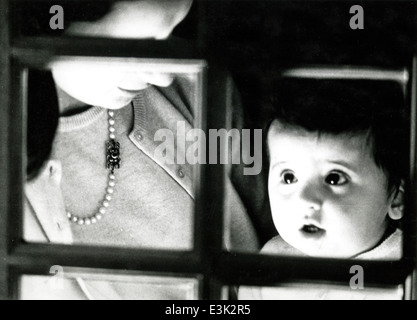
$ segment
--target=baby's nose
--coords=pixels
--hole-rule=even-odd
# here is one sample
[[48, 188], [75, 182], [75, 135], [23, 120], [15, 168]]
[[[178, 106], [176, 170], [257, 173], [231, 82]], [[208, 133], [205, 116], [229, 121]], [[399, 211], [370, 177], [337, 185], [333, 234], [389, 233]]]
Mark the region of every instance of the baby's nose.
[[301, 204], [308, 214], [312, 214], [320, 211], [322, 206], [324, 195], [324, 191], [319, 184], [311, 183], [307, 183], [301, 187], [299, 194], [299, 199]]

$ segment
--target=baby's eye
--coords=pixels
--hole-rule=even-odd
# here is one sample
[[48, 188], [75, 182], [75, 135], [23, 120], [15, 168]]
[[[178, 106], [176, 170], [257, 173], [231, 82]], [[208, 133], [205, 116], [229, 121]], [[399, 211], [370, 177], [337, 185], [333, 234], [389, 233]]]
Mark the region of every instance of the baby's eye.
[[297, 178], [296, 178], [294, 173], [291, 171], [287, 170], [283, 172], [282, 171], [281, 177], [281, 181], [285, 184], [292, 184], [298, 182]]
[[343, 185], [347, 183], [348, 182], [348, 178], [342, 173], [336, 172], [332, 172], [325, 178], [325, 182], [330, 185], [337, 186]]

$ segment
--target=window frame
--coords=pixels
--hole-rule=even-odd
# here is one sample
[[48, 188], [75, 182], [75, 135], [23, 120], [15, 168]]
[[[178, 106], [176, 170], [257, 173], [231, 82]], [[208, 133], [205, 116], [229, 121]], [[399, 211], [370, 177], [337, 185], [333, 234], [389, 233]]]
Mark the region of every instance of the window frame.
[[[10, 39], [9, 5], [12, 0], [0, 1], [0, 79], [3, 89], [0, 93], [0, 150], [4, 160], [0, 174], [0, 291], [0, 299], [18, 299], [17, 277], [22, 274], [49, 275], [50, 266], [59, 265], [77, 268], [113, 269], [201, 276], [200, 298], [204, 300], [219, 300], [222, 296], [223, 286], [250, 285], [268, 285], [290, 280], [305, 281], [330, 281], [343, 284], [349, 283], [352, 260], [342, 260], [267, 256], [223, 251], [224, 184], [226, 176], [226, 165], [200, 165], [197, 170], [201, 186], [195, 200], [195, 229], [195, 249], [190, 252], [157, 251], [127, 248], [103, 248], [99, 251], [93, 246], [72, 246], [24, 243], [22, 239], [22, 227], [24, 168], [23, 156], [25, 143], [26, 76], [25, 69], [28, 65], [37, 65], [45, 59], [45, 45], [52, 55], [67, 55], [128, 57], [133, 52], [141, 52], [143, 58], [205, 59], [204, 25], [200, 29], [202, 35], [193, 51], [198, 53], [189, 56], [187, 49], [175, 55], [167, 55], [174, 42], [88, 39], [88, 46], [85, 39], [59, 39], [46, 37], [34, 38]], [[415, 57], [410, 74], [408, 97], [411, 108], [411, 139], [409, 195], [407, 200], [406, 229], [404, 240], [404, 256], [399, 262], [360, 261], [365, 270], [367, 286], [405, 284], [405, 300], [417, 299], [416, 258], [417, 253], [415, 240], [417, 203], [417, 119], [417, 61]], [[202, 130], [228, 128], [225, 110], [229, 110], [233, 88], [232, 81], [224, 69], [211, 65], [203, 80], [203, 107], [201, 126]], [[104, 53], [103, 46], [113, 49]], [[205, 15], [202, 8], [198, 14]], [[122, 50], [120, 44], [125, 44]]]

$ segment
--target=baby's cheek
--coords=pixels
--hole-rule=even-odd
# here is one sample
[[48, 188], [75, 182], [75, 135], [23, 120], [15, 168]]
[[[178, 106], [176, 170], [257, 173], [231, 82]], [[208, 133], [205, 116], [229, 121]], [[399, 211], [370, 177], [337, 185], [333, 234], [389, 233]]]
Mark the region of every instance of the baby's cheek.
[[274, 222], [277, 228], [283, 228], [288, 227], [295, 224], [296, 219], [297, 215], [296, 209], [292, 206], [290, 201], [284, 197], [280, 196], [274, 200], [272, 207], [271, 205], [271, 210]]
[[341, 201], [328, 201], [322, 204], [321, 213], [321, 223], [326, 230], [330, 237], [331, 236], [340, 237], [345, 236], [346, 233], [350, 233], [354, 226], [356, 222], [356, 216], [358, 213], [353, 203], [341, 203]]
[[368, 220], [367, 212], [366, 208], [363, 208], [361, 204], [343, 204], [345, 205], [334, 208], [333, 213], [326, 216], [326, 226], [330, 234], [336, 242], [348, 249], [355, 251], [358, 250], [358, 252], [367, 248], [362, 248], [367, 241], [367, 238], [373, 234], [372, 225]]

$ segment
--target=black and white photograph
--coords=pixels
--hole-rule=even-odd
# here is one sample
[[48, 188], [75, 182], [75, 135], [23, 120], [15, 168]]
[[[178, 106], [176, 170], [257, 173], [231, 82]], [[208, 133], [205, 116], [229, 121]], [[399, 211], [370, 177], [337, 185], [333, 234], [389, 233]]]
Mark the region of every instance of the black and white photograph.
[[1, 148], [0, 193], [0, 300], [134, 300], [161, 301], [148, 310], [160, 317], [255, 316], [269, 306], [267, 300], [417, 300], [417, 1], [254, 0], [0, 0], [0, 144]]

